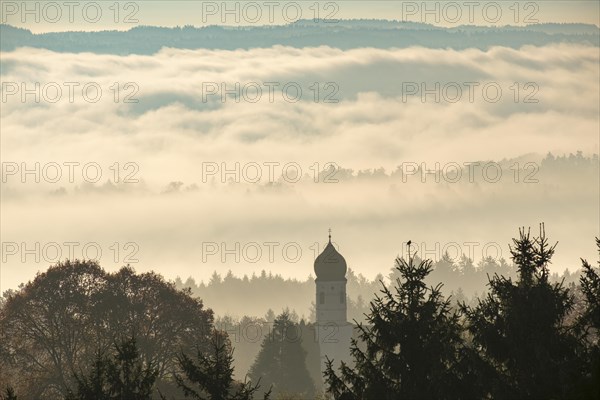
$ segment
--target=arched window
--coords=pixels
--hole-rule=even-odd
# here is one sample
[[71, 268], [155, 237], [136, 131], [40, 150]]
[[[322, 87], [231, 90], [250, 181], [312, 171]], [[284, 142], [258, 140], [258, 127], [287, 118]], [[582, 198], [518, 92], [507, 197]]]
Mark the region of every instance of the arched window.
[[325, 296], [324, 292], [320, 292], [319, 297], [319, 304], [324, 304], [325, 302]]

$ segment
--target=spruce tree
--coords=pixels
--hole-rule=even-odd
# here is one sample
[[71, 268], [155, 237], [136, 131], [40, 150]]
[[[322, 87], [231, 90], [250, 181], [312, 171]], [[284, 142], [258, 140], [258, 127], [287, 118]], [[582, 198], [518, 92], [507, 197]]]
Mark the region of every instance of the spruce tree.
[[[585, 312], [581, 319], [586, 327], [587, 333], [595, 340], [597, 346], [600, 330], [600, 268], [595, 268], [586, 260], [582, 259], [582, 264], [583, 272], [580, 279], [581, 289], [584, 296]], [[596, 237], [596, 244], [600, 256], [600, 239]], [[600, 267], [600, 261], [598, 263]]]
[[[185, 398], [219, 400], [252, 400], [259, 387], [259, 381], [254, 386], [249, 382], [238, 383], [233, 381], [233, 350], [225, 333], [214, 330], [211, 342], [213, 352], [207, 353], [198, 348], [196, 361], [184, 353], [179, 356], [179, 364], [184, 375], [176, 375], [175, 378], [178, 385], [183, 391]], [[269, 397], [270, 391], [263, 396], [265, 400]]]
[[277, 395], [284, 393], [300, 395], [304, 398], [313, 398], [315, 393], [315, 387], [306, 365], [306, 357], [307, 353], [302, 346], [302, 331], [298, 325], [291, 320], [289, 312], [285, 311], [274, 319], [272, 332], [264, 338], [259, 352], [249, 374], [253, 381], [259, 380], [267, 387], [272, 387], [273, 393]]
[[[583, 272], [580, 278], [580, 282], [583, 299], [584, 310], [579, 317], [578, 325], [579, 331], [586, 346], [588, 374], [583, 379], [576, 394], [577, 398], [600, 398], [600, 268], [595, 268], [586, 260], [582, 259]], [[600, 256], [600, 239], [596, 237], [596, 244]]]
[[366, 325], [358, 324], [360, 342], [352, 339], [351, 352], [355, 365], [349, 366], [342, 362], [338, 373], [334, 370], [333, 361], [328, 360], [325, 375], [328, 391], [335, 399], [373, 399], [388, 400], [405, 398], [410, 399], [461, 399], [470, 386], [460, 384], [464, 381], [460, 372], [462, 368], [460, 364], [462, 344], [461, 331], [458, 313], [451, 311], [450, 300], [442, 297], [441, 284], [429, 288], [424, 281], [433, 268], [430, 260], [416, 262], [414, 258], [410, 257], [408, 263], [403, 259], [396, 259], [396, 279], [394, 288], [383, 287], [381, 296], [377, 295], [371, 303]]
[[582, 378], [584, 366], [580, 342], [571, 328], [564, 324], [565, 319], [573, 307], [574, 297], [561, 283], [550, 283], [548, 266], [554, 253], [556, 245], [550, 245], [541, 224], [539, 237], [532, 237], [529, 230], [520, 229], [519, 236], [510, 247], [512, 258], [518, 270], [517, 281], [496, 275], [489, 280], [489, 294], [473, 308], [462, 305], [467, 318], [467, 328], [472, 335], [474, 348], [480, 353], [484, 368], [476, 368], [487, 389], [487, 395], [495, 399], [543, 399], [570, 398], [575, 385]]
[[135, 338], [133, 337], [116, 344], [114, 354], [108, 358], [98, 352], [92, 371], [86, 376], [74, 375], [77, 383], [77, 393], [68, 393], [67, 400], [151, 400], [154, 387], [158, 372], [153, 366], [145, 364], [140, 357]]
[[18, 400], [18, 397], [17, 397], [13, 388], [9, 386], [8, 385], [5, 389], [5, 391], [4, 395], [0, 395], [0, 400]]

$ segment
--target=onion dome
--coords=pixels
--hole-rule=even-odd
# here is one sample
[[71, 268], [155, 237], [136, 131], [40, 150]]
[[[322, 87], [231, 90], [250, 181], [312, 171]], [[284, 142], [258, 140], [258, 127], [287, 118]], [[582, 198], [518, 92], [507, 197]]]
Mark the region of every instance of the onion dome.
[[329, 242], [323, 251], [316, 259], [314, 263], [314, 269], [317, 280], [326, 281], [340, 281], [345, 280], [345, 277], [347, 269], [347, 265], [344, 258], [335, 248], [331, 242], [331, 233], [329, 236]]

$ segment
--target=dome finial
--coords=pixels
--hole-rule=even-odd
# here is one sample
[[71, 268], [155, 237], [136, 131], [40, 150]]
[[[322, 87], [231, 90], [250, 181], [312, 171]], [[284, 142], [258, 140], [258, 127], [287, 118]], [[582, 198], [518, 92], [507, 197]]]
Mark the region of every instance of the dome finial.
[[329, 228], [328, 232], [329, 230], [329, 243], [331, 243], [331, 228]]

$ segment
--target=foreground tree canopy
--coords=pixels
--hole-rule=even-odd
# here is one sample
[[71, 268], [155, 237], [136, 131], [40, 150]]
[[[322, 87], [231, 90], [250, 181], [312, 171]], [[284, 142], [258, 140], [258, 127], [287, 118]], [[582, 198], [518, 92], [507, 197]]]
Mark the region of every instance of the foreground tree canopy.
[[440, 285], [429, 289], [423, 281], [431, 271], [431, 261], [421, 261], [417, 266], [411, 257], [408, 262], [402, 259], [396, 259], [396, 267], [401, 277], [397, 279], [395, 288], [389, 289], [384, 285], [382, 292], [371, 304], [371, 310], [367, 318], [368, 326], [359, 325], [361, 344], [353, 338], [352, 349], [355, 367], [342, 363], [340, 377], [334, 372], [333, 361], [329, 360], [325, 374], [329, 387], [329, 391], [335, 398], [352, 399], [430, 399], [457, 398], [463, 379], [460, 373], [461, 349], [461, 329], [457, 313], [451, 310], [450, 301], [442, 297]]
[[[341, 364], [338, 369], [330, 359], [325, 374], [328, 391], [336, 399], [481, 399], [585, 399], [600, 398], [600, 364], [599, 329], [600, 279], [597, 270], [583, 260], [584, 273], [581, 279], [581, 298], [577, 309], [575, 290], [549, 282], [548, 267], [556, 246], [549, 245], [542, 224], [539, 236], [533, 237], [522, 228], [511, 246], [512, 258], [518, 269], [518, 277], [515, 281], [495, 274], [489, 281], [489, 293], [473, 307], [462, 305], [458, 311], [452, 311], [440, 292], [440, 286], [427, 287], [423, 280], [431, 271], [429, 260], [416, 264], [414, 258], [396, 260], [399, 277], [393, 290], [384, 286], [382, 292], [371, 304], [366, 326], [359, 324], [359, 339], [352, 342], [353, 365]], [[600, 253], [600, 240], [595, 240]]]
[[[183, 374], [174, 376], [178, 385], [182, 389], [185, 396], [198, 400], [204, 399], [217, 400], [252, 400], [260, 385], [260, 379], [255, 385], [250, 382], [236, 383], [233, 379], [233, 350], [230, 342], [224, 332], [215, 331], [211, 343], [213, 348], [211, 353], [207, 354], [198, 349], [195, 360], [185, 354], [181, 354], [179, 361]], [[264, 400], [269, 398], [271, 391], [267, 390], [263, 397]]]
[[10, 382], [20, 397], [27, 399], [50, 398], [62, 398], [76, 385], [75, 374], [84, 375], [93, 364], [98, 353], [108, 353], [117, 342], [135, 335], [141, 360], [156, 367], [158, 385], [165, 384], [168, 377], [177, 371], [177, 360], [182, 348], [190, 351], [198, 346], [208, 349], [213, 320], [213, 311], [204, 308], [201, 301], [190, 296], [188, 292], [176, 290], [173, 284], [165, 282], [162, 277], [154, 273], [135, 274], [131, 268], [126, 267], [115, 273], [107, 273], [97, 263], [90, 261], [67, 261], [39, 274], [17, 292], [9, 294], [0, 312], [0, 345], [2, 381]]
[[99, 354], [88, 377], [75, 375], [77, 383], [77, 390], [68, 394], [67, 400], [118, 400], [122, 399], [137, 400], [146, 400], [151, 399], [158, 372], [151, 364], [145, 363], [141, 358], [135, 341], [133, 337], [115, 345], [114, 351], [111, 355]]
[[539, 236], [533, 237], [523, 229], [511, 247], [512, 258], [518, 269], [518, 279], [514, 281], [497, 275], [491, 278], [489, 284], [490, 292], [475, 308], [463, 307], [467, 320], [466, 326], [473, 339], [473, 344], [486, 367], [480, 369], [482, 390], [495, 398], [527, 398], [532, 399], [573, 398], [590, 368], [583, 341], [566, 321], [575, 304], [574, 293], [559, 283], [553, 284], [549, 282], [548, 267], [556, 246], [549, 244], [542, 227]]
[[[303, 345], [310, 327], [287, 312], [273, 318], [273, 329], [262, 343], [246, 381], [234, 380], [234, 348], [227, 334], [214, 328], [212, 311], [187, 290], [179, 290], [155, 273], [136, 274], [129, 266], [110, 274], [93, 261], [68, 261], [49, 268], [16, 291], [6, 292], [0, 305], [0, 399], [136, 400], [173, 399], [250, 400], [254, 398], [297, 399], [318, 398], [318, 347]], [[512, 259], [518, 272], [516, 278], [496, 274], [489, 277], [487, 294], [477, 302], [453, 307], [451, 299], [443, 297], [440, 284], [430, 286], [426, 283], [433, 263], [412, 256], [407, 260], [397, 258], [394, 279], [371, 301], [365, 324], [359, 324], [351, 348], [353, 362], [344, 365], [329, 359], [324, 376], [327, 397], [343, 400], [436, 399], [600, 399], [600, 269], [583, 259], [580, 284], [567, 286], [549, 280], [549, 266], [556, 247], [548, 242], [542, 225], [538, 237], [522, 228], [511, 246]], [[595, 240], [600, 255], [600, 240]]]

